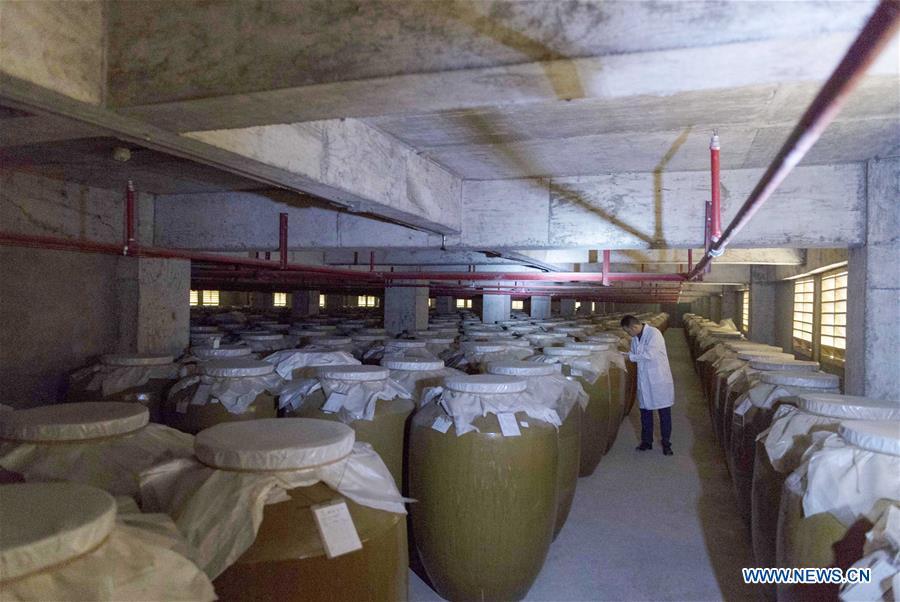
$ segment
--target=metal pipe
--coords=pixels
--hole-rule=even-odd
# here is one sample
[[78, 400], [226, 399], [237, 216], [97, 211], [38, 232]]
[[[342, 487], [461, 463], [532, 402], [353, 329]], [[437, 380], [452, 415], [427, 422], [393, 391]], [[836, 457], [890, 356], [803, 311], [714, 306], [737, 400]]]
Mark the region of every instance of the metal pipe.
[[280, 270], [286, 270], [288, 263], [288, 213], [279, 213], [279, 243], [280, 265]]
[[609, 286], [610, 284], [609, 271], [610, 273], [610, 262], [611, 254], [610, 250], [607, 249], [603, 251], [602, 270], [603, 278], [601, 282], [603, 286]]
[[684, 275], [671, 273], [610, 273], [606, 275], [601, 272], [455, 272], [394, 272], [382, 274], [386, 280], [415, 280], [436, 281], [447, 280], [470, 281], [538, 281], [561, 282], [598, 282], [602, 283], [605, 277], [610, 281], [669, 281], [680, 282], [684, 280]]
[[839, 64], [810, 105], [766, 171], [719, 240], [713, 243], [688, 276], [689, 281], [704, 271], [714, 257], [719, 256], [733, 239], [747, 224], [793, 169], [803, 158], [843, 107], [851, 93], [859, 83], [868, 67], [872, 63], [900, 26], [900, 0], [882, 0]]
[[688, 251], [688, 267], [687, 269], [689, 273], [692, 270], [693, 266], [693, 249], [689, 248]]
[[710, 140], [711, 188], [710, 215], [710, 239], [713, 243], [719, 240], [722, 234], [721, 227], [720, 185], [720, 163], [719, 159], [720, 151], [720, 142], [716, 131]]
[[127, 256], [136, 245], [135, 236], [135, 189], [132, 181], [128, 180], [126, 187], [124, 215], [124, 236], [122, 254]]

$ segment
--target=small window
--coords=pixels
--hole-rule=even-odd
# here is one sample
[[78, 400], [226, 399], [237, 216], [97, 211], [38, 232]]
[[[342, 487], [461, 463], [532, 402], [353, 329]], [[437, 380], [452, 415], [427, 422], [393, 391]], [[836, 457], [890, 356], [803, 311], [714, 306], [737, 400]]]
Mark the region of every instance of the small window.
[[428, 305], [429, 309], [433, 309], [436, 308], [436, 299], [434, 298], [429, 298], [428, 303]]
[[207, 306], [219, 306], [219, 290], [203, 290], [202, 293], [202, 305]]
[[741, 329], [744, 334], [748, 334], [750, 329], [750, 290], [746, 290], [741, 293]]
[[378, 307], [378, 297], [372, 296], [358, 296], [358, 301], [357, 303], [359, 307], [373, 308]]
[[847, 270], [843, 270], [822, 275], [821, 287], [820, 348], [821, 359], [839, 363], [843, 363], [845, 358], [846, 340], [847, 286]]
[[190, 306], [198, 306], [200, 297], [199, 291], [195, 290], [190, 290], [189, 300]]
[[287, 307], [287, 293], [279, 292], [275, 292], [273, 295], [273, 307]]
[[456, 299], [456, 307], [459, 309], [472, 309], [472, 299]]
[[582, 307], [582, 303], [580, 301], [576, 301], [575, 304], [575, 309], [576, 311]]
[[524, 301], [522, 300], [512, 300], [511, 303], [511, 309], [514, 310], [524, 310]]
[[326, 297], [324, 294], [320, 294], [319, 297], [319, 307], [321, 308], [325, 308], [326, 306]]
[[807, 356], [812, 358], [813, 349], [814, 294], [815, 283], [814, 278], [794, 282], [794, 289], [792, 329], [793, 349]]

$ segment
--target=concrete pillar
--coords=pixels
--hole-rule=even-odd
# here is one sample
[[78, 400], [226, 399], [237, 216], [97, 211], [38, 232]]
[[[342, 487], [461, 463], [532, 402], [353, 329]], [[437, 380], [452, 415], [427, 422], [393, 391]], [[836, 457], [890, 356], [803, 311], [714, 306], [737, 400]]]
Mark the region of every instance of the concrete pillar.
[[738, 323], [737, 306], [737, 295], [736, 291], [730, 288], [726, 288], [723, 290], [721, 310], [722, 319], [732, 319], [736, 325]]
[[772, 345], [776, 344], [775, 326], [776, 318], [776, 295], [775, 266], [753, 265], [751, 269], [750, 296], [750, 306], [749, 310], [750, 326], [749, 339], [753, 341]]
[[560, 299], [560, 315], [567, 317], [575, 315], [575, 299]]
[[292, 292], [292, 298], [291, 315], [295, 318], [300, 318], [319, 314], [319, 291], [315, 290], [300, 290]]
[[273, 308], [273, 298], [271, 293], [265, 292], [257, 292], [255, 291], [250, 293], [250, 303], [253, 308], [259, 310], [268, 310]]
[[483, 294], [481, 317], [483, 323], [490, 324], [504, 320], [509, 320], [511, 316], [511, 296], [507, 295], [501, 295]]
[[437, 314], [445, 315], [454, 313], [456, 311], [455, 306], [455, 299], [451, 296], [436, 296], [436, 305], [435, 309]]
[[410, 331], [425, 330], [428, 325], [428, 308], [429, 288], [425, 286], [409, 286], [393, 286], [385, 289], [384, 302], [384, 327], [391, 336]]
[[551, 298], [547, 296], [532, 296], [530, 299], [530, 317], [533, 319], [548, 319], [551, 315]]
[[869, 161], [867, 167], [867, 212], [866, 245], [850, 250], [848, 266], [847, 317], [847, 348], [845, 352], [845, 389], [847, 393], [887, 400], [900, 400], [900, 372], [897, 368], [897, 351], [900, 347], [900, 282], [897, 277], [900, 263], [900, 202], [900, 158]]
[[111, 319], [119, 319], [118, 349], [124, 353], [163, 353], [180, 355], [189, 344], [189, 329], [190, 307], [187, 301], [190, 287], [190, 262], [185, 260], [150, 258], [120, 257], [117, 263], [116, 280], [117, 311]]
[[719, 295], [713, 295], [709, 297], [710, 303], [710, 319], [719, 322], [722, 318], [721, 314], [722, 306], [722, 297]]

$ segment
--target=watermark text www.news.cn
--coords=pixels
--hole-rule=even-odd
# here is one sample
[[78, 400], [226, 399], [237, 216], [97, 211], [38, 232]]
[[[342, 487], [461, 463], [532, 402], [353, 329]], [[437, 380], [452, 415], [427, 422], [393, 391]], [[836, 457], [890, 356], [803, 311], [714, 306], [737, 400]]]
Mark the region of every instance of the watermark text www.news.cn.
[[742, 568], [744, 582], [748, 584], [848, 584], [871, 583], [871, 568], [850, 568], [845, 571], [839, 568]]

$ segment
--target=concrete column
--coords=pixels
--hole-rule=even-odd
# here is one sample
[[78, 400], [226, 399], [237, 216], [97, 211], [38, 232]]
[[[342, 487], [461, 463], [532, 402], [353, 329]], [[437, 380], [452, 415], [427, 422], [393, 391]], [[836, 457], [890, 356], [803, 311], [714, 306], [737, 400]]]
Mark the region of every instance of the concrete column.
[[719, 295], [713, 295], [709, 297], [710, 303], [710, 319], [719, 322], [722, 318], [721, 314], [722, 308], [722, 297]]
[[117, 262], [116, 283], [117, 311], [111, 319], [119, 319], [118, 350], [124, 353], [156, 353], [179, 354], [188, 346], [190, 307], [187, 301], [190, 287], [190, 262], [184, 260], [149, 258], [120, 257]]
[[845, 389], [847, 393], [887, 400], [897, 400], [900, 396], [900, 373], [897, 369], [897, 351], [900, 347], [900, 283], [897, 276], [900, 263], [900, 177], [900, 159], [870, 160], [867, 165], [867, 212], [866, 245], [850, 249], [848, 266], [847, 343], [845, 367]]
[[551, 298], [547, 296], [532, 296], [530, 299], [530, 317], [534, 319], [548, 319], [551, 315]]
[[396, 335], [408, 331], [425, 330], [428, 325], [428, 308], [429, 288], [425, 286], [393, 286], [385, 289], [384, 302], [384, 326], [390, 336]]
[[310, 291], [306, 290], [300, 290], [292, 292], [292, 309], [291, 313], [293, 318], [300, 318], [319, 314], [319, 291], [315, 290]]
[[750, 326], [749, 337], [752, 341], [774, 345], [776, 344], [775, 326], [776, 320], [776, 295], [775, 266], [753, 265], [751, 269], [750, 296], [750, 306], [749, 310]]
[[566, 317], [575, 315], [575, 299], [560, 299], [560, 315]]
[[732, 319], [736, 325], [738, 323], [737, 306], [737, 294], [732, 288], [726, 288], [723, 290], [721, 310], [722, 319]]
[[451, 296], [436, 296], [436, 311], [438, 314], [445, 315], [455, 313], [455, 299]]
[[483, 323], [490, 324], [504, 320], [509, 320], [511, 316], [511, 296], [507, 295], [501, 295], [483, 294], [481, 317]]

